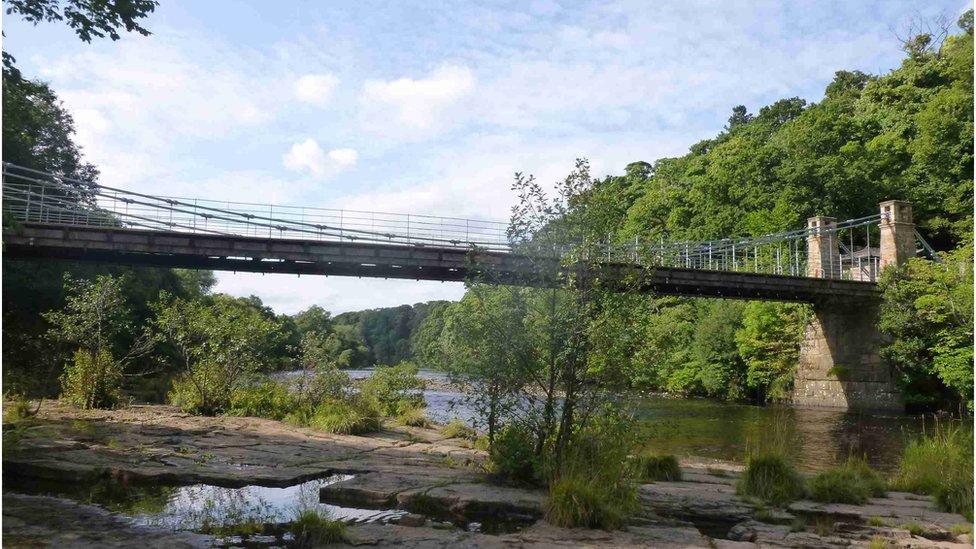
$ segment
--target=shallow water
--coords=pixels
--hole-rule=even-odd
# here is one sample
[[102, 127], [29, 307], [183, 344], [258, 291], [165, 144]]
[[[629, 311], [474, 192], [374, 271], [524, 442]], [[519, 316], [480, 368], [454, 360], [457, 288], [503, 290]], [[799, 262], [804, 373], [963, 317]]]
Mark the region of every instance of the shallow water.
[[18, 479], [5, 479], [5, 489], [17, 492], [65, 497], [86, 503], [98, 505], [130, 517], [134, 523], [178, 530], [210, 531], [249, 522], [259, 524], [283, 524], [294, 520], [301, 511], [316, 510], [320, 515], [350, 523], [384, 522], [401, 517], [408, 512], [398, 509], [374, 510], [343, 507], [320, 502], [320, 489], [325, 486], [350, 479], [352, 475], [334, 475], [286, 487], [269, 487], [253, 485], [236, 488], [229, 488], [205, 484], [179, 486], [141, 485], [127, 485], [110, 479], [106, 479], [93, 483], [43, 481]]
[[[907, 441], [924, 430], [923, 416], [886, 413], [734, 404], [704, 399], [680, 399], [657, 396], [646, 396], [637, 400], [636, 411], [641, 420], [641, 434], [647, 446], [662, 452], [731, 461], [742, 461], [749, 446], [774, 438], [793, 455], [798, 466], [807, 471], [821, 470], [843, 461], [850, 455], [865, 457], [872, 466], [888, 472], [895, 467]], [[447, 376], [440, 372], [421, 370], [420, 377], [435, 382], [437, 389], [425, 391], [429, 417], [442, 423], [458, 417], [471, 424], [476, 414], [463, 403], [463, 394], [443, 389], [447, 384]], [[371, 369], [346, 370], [353, 379], [369, 377]], [[972, 419], [965, 421], [962, 427], [972, 430]], [[932, 420], [929, 416], [928, 427], [932, 428]]]

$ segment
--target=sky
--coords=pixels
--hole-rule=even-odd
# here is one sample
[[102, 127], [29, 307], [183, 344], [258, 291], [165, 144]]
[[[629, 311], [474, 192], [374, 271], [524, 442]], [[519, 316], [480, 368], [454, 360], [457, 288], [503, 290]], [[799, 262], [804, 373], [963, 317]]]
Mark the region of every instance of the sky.
[[[49, 82], [73, 117], [84, 156], [101, 170], [101, 183], [144, 192], [197, 198], [507, 220], [514, 197], [509, 189], [515, 172], [529, 173], [548, 183], [569, 173], [577, 156], [590, 159], [594, 175], [620, 174], [628, 163], [684, 154], [691, 144], [720, 132], [735, 105], [745, 104], [751, 112], [786, 96], [818, 101], [837, 69], [886, 74], [903, 58], [896, 35], [913, 21], [945, 16], [952, 22], [971, 5], [961, 0], [875, 1], [574, 1], [462, 2], [164, 1], [142, 24], [153, 33], [83, 43], [62, 23], [27, 24], [14, 15], [3, 16], [4, 50], [14, 55], [25, 76]], [[335, 277], [218, 273], [217, 291], [243, 296], [255, 294], [280, 313], [295, 313], [316, 303], [334, 313], [437, 299], [459, 299], [463, 284]]]

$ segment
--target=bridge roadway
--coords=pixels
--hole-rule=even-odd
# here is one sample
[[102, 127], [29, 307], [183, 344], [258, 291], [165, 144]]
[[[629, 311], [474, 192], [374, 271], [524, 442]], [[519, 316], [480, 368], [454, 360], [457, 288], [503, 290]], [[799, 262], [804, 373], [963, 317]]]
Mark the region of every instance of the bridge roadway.
[[[70, 260], [99, 261], [123, 264], [250, 272], [347, 276], [445, 281], [462, 281], [475, 274], [475, 269], [494, 282], [533, 285], [547, 285], [545, 271], [556, 272], [518, 255], [501, 252], [472, 251], [461, 247], [451, 247], [310, 240], [174, 232], [126, 228], [26, 223], [3, 231], [4, 258], [52, 258]], [[654, 267], [646, 272], [640, 289], [661, 294], [819, 303], [837, 300], [853, 301], [876, 300], [880, 295], [875, 283], [766, 274], [664, 267]], [[602, 276], [611, 278], [632, 273], [636, 267], [630, 264], [608, 263]]]

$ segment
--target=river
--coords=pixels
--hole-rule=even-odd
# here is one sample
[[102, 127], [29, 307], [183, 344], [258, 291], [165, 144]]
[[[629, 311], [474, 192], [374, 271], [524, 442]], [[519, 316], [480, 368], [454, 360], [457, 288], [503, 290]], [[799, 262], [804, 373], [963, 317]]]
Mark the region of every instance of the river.
[[[660, 396], [645, 396], [637, 399], [636, 408], [645, 444], [654, 450], [683, 457], [694, 457], [741, 462], [752, 441], [768, 439], [771, 432], [779, 439], [789, 441], [785, 445], [800, 469], [811, 472], [824, 469], [843, 461], [850, 455], [864, 456], [873, 467], [890, 472], [896, 465], [908, 440], [934, 425], [932, 418], [912, 415], [779, 406], [755, 406], [704, 399], [685, 399]], [[452, 389], [445, 373], [421, 369], [420, 377], [430, 382], [431, 388], [425, 391], [428, 414], [434, 421], [443, 422], [458, 418], [470, 423], [474, 414], [463, 402], [464, 395]], [[354, 380], [370, 376], [372, 369], [345, 370]], [[965, 428], [972, 429], [972, 421], [966, 421]]]

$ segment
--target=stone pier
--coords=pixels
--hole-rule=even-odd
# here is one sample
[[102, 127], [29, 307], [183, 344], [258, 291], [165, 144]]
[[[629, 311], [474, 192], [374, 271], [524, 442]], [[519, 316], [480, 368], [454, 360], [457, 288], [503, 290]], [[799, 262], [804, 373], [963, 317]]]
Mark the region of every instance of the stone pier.
[[[806, 328], [795, 379], [794, 405], [805, 406], [902, 411], [904, 406], [891, 369], [880, 357], [879, 352], [885, 341], [877, 326], [880, 303], [875, 300], [828, 299], [814, 302], [814, 316]], [[899, 265], [915, 254], [915, 239], [911, 205], [900, 201], [888, 201], [880, 204], [880, 267]], [[814, 229], [808, 239], [808, 276], [820, 278], [837, 278], [842, 271], [834, 218], [815, 217], [808, 220], [808, 227]]]

